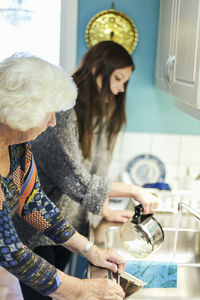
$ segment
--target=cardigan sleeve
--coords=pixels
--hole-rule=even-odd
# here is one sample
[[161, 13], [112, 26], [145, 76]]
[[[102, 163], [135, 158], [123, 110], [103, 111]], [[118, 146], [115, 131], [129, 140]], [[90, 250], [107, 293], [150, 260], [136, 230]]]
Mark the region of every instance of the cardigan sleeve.
[[96, 214], [100, 213], [102, 207], [109, 193], [111, 182], [107, 177], [99, 176], [94, 174], [90, 174], [83, 164], [83, 157], [79, 145], [78, 130], [76, 116], [74, 110], [58, 113], [56, 117], [57, 124], [55, 128], [50, 128], [47, 130], [32, 143], [32, 147], [41, 182], [44, 189], [49, 196], [53, 190], [57, 188], [63, 193], [64, 193], [72, 199], [80, 203], [88, 210]]

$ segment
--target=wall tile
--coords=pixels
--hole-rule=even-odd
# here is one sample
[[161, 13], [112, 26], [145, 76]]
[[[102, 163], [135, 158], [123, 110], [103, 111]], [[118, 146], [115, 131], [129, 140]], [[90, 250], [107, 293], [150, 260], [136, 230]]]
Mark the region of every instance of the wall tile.
[[166, 173], [165, 182], [167, 182], [169, 184], [171, 188], [178, 188], [179, 186], [179, 178], [177, 174], [178, 172], [178, 167], [176, 163], [166, 163], [165, 166]]
[[116, 181], [121, 181], [121, 180], [120, 176], [122, 172], [123, 172], [125, 168], [125, 164], [121, 161], [119, 161], [113, 160], [110, 165], [108, 171], [107, 175], [111, 180]]
[[188, 185], [184, 182], [188, 166], [189, 168], [190, 175], [193, 180], [200, 174], [200, 137], [198, 136], [179, 135], [171, 134], [156, 134], [140, 133], [126, 132], [124, 133], [120, 133], [114, 150], [113, 159], [109, 169], [109, 177], [116, 181], [120, 179], [120, 176], [127, 166], [128, 162], [136, 156], [147, 153], [157, 156], [164, 163], [166, 171], [166, 177], [165, 181], [172, 185], [173, 188], [184, 188]]
[[154, 155], [159, 157], [163, 163], [177, 163], [179, 155], [180, 143], [180, 137], [179, 135], [167, 134], [152, 134], [151, 137], [151, 153]]
[[139, 155], [146, 153], [149, 153], [150, 149], [150, 134], [146, 133], [140, 133], [126, 132], [121, 134], [120, 134], [119, 138], [117, 141], [114, 151], [113, 155], [113, 159], [123, 160], [127, 163], [136, 156]]
[[181, 143], [180, 160], [180, 164], [188, 164], [188, 167], [192, 162], [192, 164], [195, 163], [200, 164], [200, 136], [186, 135], [182, 135], [181, 138]]

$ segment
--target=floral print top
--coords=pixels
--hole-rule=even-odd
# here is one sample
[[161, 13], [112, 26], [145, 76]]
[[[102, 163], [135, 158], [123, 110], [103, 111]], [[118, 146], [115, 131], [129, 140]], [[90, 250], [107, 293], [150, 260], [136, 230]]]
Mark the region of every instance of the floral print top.
[[9, 147], [11, 164], [9, 176], [6, 178], [0, 176], [0, 265], [13, 274], [21, 281], [35, 289], [43, 295], [48, 295], [58, 288], [61, 282], [54, 266], [49, 263], [35, 254], [21, 242], [13, 224], [12, 218], [16, 212], [26, 222], [30, 224], [46, 236], [53, 240], [56, 244], [60, 244], [66, 241], [75, 233], [75, 229], [70, 225], [55, 205], [46, 195], [42, 190], [38, 176], [36, 167], [32, 153], [30, 143], [24, 143], [17, 145], [13, 145]]

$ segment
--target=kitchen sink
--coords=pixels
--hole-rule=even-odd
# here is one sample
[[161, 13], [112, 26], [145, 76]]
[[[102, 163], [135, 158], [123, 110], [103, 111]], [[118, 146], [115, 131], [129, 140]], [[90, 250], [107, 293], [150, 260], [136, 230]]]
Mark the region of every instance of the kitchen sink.
[[[156, 251], [151, 254], [143, 260], [160, 261], [165, 261], [176, 262], [180, 264], [199, 264], [200, 267], [200, 232], [190, 229], [182, 229], [178, 230], [178, 235], [176, 251], [174, 248], [175, 247], [174, 243], [176, 234], [176, 230], [172, 228], [163, 228], [164, 234], [164, 241], [160, 248]], [[106, 229], [105, 233], [105, 237], [104, 243], [106, 248], [112, 248], [116, 250], [127, 260], [139, 259], [135, 258], [130, 254], [127, 251], [123, 246], [120, 239], [120, 226], [111, 226]]]
[[[200, 299], [200, 231], [190, 228], [180, 228], [177, 235], [176, 228], [172, 227], [167, 228], [163, 228], [164, 232], [164, 241], [161, 247], [156, 251], [143, 260], [151, 261], [170, 262], [177, 262], [177, 288], [143, 288], [128, 299], [143, 299], [147, 300], [164, 299], [186, 299], [190, 299], [195, 300]], [[111, 248], [116, 250], [127, 260], [138, 260], [138, 258], [134, 258], [123, 246], [120, 239], [120, 226], [108, 226], [105, 231], [104, 236], [104, 244], [105, 248]], [[175, 239], [178, 242], [175, 244]]]
[[[177, 262], [177, 288], [142, 288], [135, 293], [128, 299], [133, 300], [195, 300], [200, 299], [200, 221], [190, 214], [183, 212], [180, 215], [171, 213], [161, 212], [163, 213], [156, 213], [155, 216], [156, 220], [161, 224], [164, 232], [164, 241], [162, 245], [158, 250], [142, 260], [162, 262]], [[114, 249], [122, 255], [127, 261], [132, 260], [141, 260], [133, 257], [123, 246], [120, 239], [120, 228], [121, 224], [107, 221], [99, 216], [91, 215], [90, 222], [90, 239], [98, 246], [102, 248], [110, 248]], [[94, 266], [94, 272], [89, 272], [90, 278], [104, 277], [107, 276], [107, 270], [102, 270]], [[177, 229], [178, 227], [178, 234], [176, 234]]]

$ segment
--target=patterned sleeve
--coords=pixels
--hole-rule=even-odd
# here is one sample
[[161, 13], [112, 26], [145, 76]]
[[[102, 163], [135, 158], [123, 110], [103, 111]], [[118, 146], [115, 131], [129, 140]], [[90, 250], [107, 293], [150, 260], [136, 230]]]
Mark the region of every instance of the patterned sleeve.
[[[26, 144], [25, 149], [25, 155], [22, 154], [21, 163], [13, 173], [13, 184], [16, 188], [14, 198], [20, 199], [18, 207], [18, 214], [27, 222], [42, 232], [57, 243], [62, 243], [66, 241], [75, 233], [75, 229], [67, 222], [56, 207], [43, 192], [37, 174], [36, 168], [29, 144]], [[58, 288], [61, 282], [54, 266], [35, 254], [29, 249], [23, 245], [18, 236], [12, 221], [10, 214], [10, 203], [6, 199], [7, 196], [5, 187], [0, 186], [0, 265], [16, 276], [20, 280], [39, 292], [44, 295], [48, 295]]]
[[50, 264], [46, 261], [35, 254], [29, 249], [24, 246], [20, 241], [12, 222], [7, 202], [5, 200], [4, 195], [0, 187], [0, 265], [10, 272], [23, 282], [39, 292], [44, 295], [48, 295], [58, 288], [61, 282], [59, 276], [57, 275], [55, 267]]

